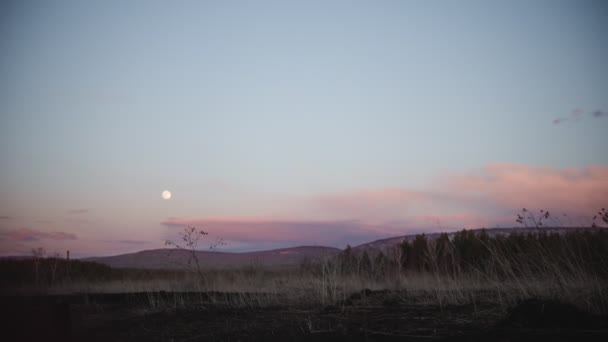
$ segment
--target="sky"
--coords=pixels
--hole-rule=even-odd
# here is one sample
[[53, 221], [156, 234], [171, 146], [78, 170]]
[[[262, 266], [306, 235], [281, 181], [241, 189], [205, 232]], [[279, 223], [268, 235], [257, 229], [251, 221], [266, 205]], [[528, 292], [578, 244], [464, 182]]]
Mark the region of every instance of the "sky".
[[[246, 251], [303, 245], [345, 247], [400, 234], [516, 226], [515, 218], [522, 208], [551, 210], [553, 224], [590, 226], [593, 214], [608, 203], [608, 4], [604, 1], [118, 1], [2, 1], [0, 11], [0, 255], [31, 254], [31, 248], [43, 247], [50, 253], [70, 251], [75, 256], [110, 255], [162, 247], [167, 239], [174, 241], [187, 224], [210, 232], [202, 250], [222, 238], [224, 251]], [[160, 196], [165, 189], [173, 194], [168, 201]]]

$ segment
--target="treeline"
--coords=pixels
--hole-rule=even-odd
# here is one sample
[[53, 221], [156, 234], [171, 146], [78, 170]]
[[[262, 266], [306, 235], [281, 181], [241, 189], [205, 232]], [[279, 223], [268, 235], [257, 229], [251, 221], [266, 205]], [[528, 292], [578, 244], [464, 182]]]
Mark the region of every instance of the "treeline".
[[383, 277], [402, 272], [407, 273], [420, 272], [437, 273], [454, 277], [464, 274], [475, 274], [495, 278], [531, 276], [557, 272], [564, 275], [591, 274], [602, 277], [608, 277], [608, 233], [605, 229], [589, 230], [577, 230], [563, 234], [543, 232], [541, 228], [537, 233], [516, 233], [492, 236], [485, 230], [476, 231], [464, 230], [450, 235], [443, 233], [435, 238], [429, 238], [424, 234], [416, 235], [412, 241], [405, 240], [401, 244], [383, 251], [372, 250], [355, 253], [349, 246], [334, 260], [325, 261], [325, 265], [309, 262], [302, 265], [303, 269], [310, 272], [323, 272], [331, 268], [343, 274], [347, 274], [374, 277]]
[[185, 271], [175, 270], [139, 269], [130, 269], [112, 268], [106, 265], [94, 262], [75, 260], [67, 260], [62, 258], [52, 257], [31, 257], [23, 259], [0, 259], [0, 287], [11, 287], [27, 285], [50, 286], [62, 283], [74, 281], [100, 282], [114, 280], [146, 280], [158, 278], [166, 278], [181, 275]]
[[[413, 273], [431, 273], [455, 278], [462, 275], [478, 275], [492, 279], [508, 279], [552, 275], [574, 278], [589, 276], [608, 279], [608, 229], [576, 230], [564, 234], [548, 233], [539, 229], [536, 233], [512, 233], [508, 235], [491, 235], [485, 230], [476, 231], [464, 230], [450, 235], [443, 233], [433, 239], [421, 233], [413, 239], [383, 251], [377, 250], [355, 251], [349, 246], [337, 256], [320, 260], [310, 260], [301, 264], [299, 272], [323, 277], [328, 276], [345, 275], [381, 279], [397, 275]], [[131, 269], [112, 268], [99, 263], [50, 257], [35, 257], [25, 259], [0, 259], [0, 288], [11, 288], [34, 285], [45, 287], [75, 281], [101, 282], [115, 280], [185, 279], [192, 270]], [[265, 271], [258, 268], [245, 268], [239, 272], [260, 274]], [[205, 272], [204, 277], [212, 274]], [[223, 271], [216, 271], [225, 275]]]

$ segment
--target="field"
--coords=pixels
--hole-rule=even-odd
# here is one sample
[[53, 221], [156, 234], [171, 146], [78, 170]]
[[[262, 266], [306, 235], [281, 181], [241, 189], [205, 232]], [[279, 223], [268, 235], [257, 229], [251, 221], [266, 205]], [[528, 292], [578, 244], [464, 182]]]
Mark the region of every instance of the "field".
[[292, 269], [273, 269], [254, 264], [236, 269], [119, 269], [92, 262], [46, 258], [11, 259], [0, 261], [2, 300], [2, 322], [6, 322], [6, 331], [22, 340], [46, 340], [128, 341], [182, 341], [317, 340], [474, 340], [535, 341], [542, 337], [554, 340], [605, 340], [608, 336], [608, 233], [599, 229], [562, 234], [531, 233], [497, 236], [481, 232], [464, 231], [448, 238], [447, 234], [431, 239], [421, 235], [384, 252], [364, 251], [349, 248], [335, 255], [311, 259]]

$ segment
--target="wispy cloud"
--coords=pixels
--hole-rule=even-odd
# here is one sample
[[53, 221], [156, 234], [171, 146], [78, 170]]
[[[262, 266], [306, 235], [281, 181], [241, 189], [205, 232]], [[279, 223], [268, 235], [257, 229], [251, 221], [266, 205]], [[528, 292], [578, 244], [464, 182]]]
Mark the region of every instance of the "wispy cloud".
[[33, 229], [23, 227], [18, 229], [8, 230], [0, 230], [0, 239], [4, 240], [21, 241], [36, 241], [45, 239], [54, 240], [76, 240], [77, 236], [73, 233], [61, 232], [62, 231], [45, 232]]
[[571, 218], [563, 224], [589, 224], [588, 220], [598, 208], [608, 203], [608, 166], [594, 166], [564, 169], [508, 163], [495, 163], [469, 172], [447, 173], [435, 178], [430, 186], [418, 189], [397, 187], [393, 188], [366, 189], [334, 194], [324, 194], [313, 199], [309, 204], [313, 209], [309, 212], [336, 219], [355, 219], [361, 222], [380, 224], [387, 222], [396, 222], [400, 226], [411, 229], [426, 230], [446, 230], [460, 228], [475, 228], [514, 225], [515, 214], [523, 207], [550, 210], [557, 214], [565, 213]]
[[71, 209], [67, 210], [67, 214], [74, 215], [84, 214], [89, 212], [89, 209], [85, 208], [80, 208], [78, 209]]
[[412, 227], [422, 228], [434, 226], [429, 224], [433, 220], [443, 227], [461, 226], [475, 228], [511, 223], [513, 215], [523, 207], [548, 209], [574, 216], [588, 216], [593, 214], [598, 208], [608, 202], [608, 166], [593, 166], [580, 168], [560, 169], [509, 163], [495, 163], [470, 172], [445, 174], [435, 180], [434, 185], [424, 190], [400, 188], [368, 189], [339, 194], [327, 194], [316, 199], [316, 207], [328, 214], [343, 218], [352, 217], [369, 222], [379, 222], [383, 220], [406, 222]]
[[313, 199], [313, 205], [320, 210], [326, 212], [332, 216], [353, 218], [360, 220], [368, 220], [372, 218], [379, 219], [388, 219], [395, 216], [400, 217], [406, 212], [414, 206], [429, 202], [438, 197], [428, 189], [424, 191], [404, 188], [380, 188], [378, 189], [363, 189], [339, 193], [333, 193], [320, 195]]
[[608, 116], [608, 111], [597, 110], [592, 113], [593, 117], [598, 118], [606, 116]]
[[[273, 244], [280, 243], [293, 245], [297, 244], [343, 246], [345, 242], [353, 244], [362, 243], [375, 239], [394, 235], [395, 231], [390, 224], [380, 225], [375, 225], [354, 221], [336, 221], [292, 220], [245, 218], [233, 217], [235, 218], [175, 218], [160, 222], [165, 226], [175, 228], [182, 228], [189, 225], [197, 227], [211, 233], [210, 239], [221, 238], [226, 241], [238, 244], [256, 244], [260, 243]], [[173, 235], [180, 230], [173, 230]]]
[[553, 120], [553, 124], [558, 124], [570, 122], [577, 123], [583, 120], [587, 116], [594, 118], [600, 118], [606, 116], [608, 116], [608, 112], [599, 109], [591, 112], [586, 112], [582, 109], [578, 108], [571, 112], [569, 116], [556, 118]]
[[[380, 238], [427, 231], [451, 231], [464, 228], [509, 227], [517, 226], [516, 215], [523, 207], [533, 210], [550, 210], [556, 219], [564, 213], [568, 215], [568, 221], [555, 224], [570, 225], [590, 225], [590, 219], [598, 208], [608, 204], [608, 166], [594, 166], [564, 169], [508, 163], [494, 163], [469, 172], [448, 173], [436, 178], [430, 187], [421, 188], [392, 187], [365, 189], [318, 195], [298, 202], [301, 217], [324, 218], [303, 220], [267, 217], [261, 218], [233, 217], [170, 218], [160, 223], [168, 227], [179, 228], [192, 225], [239, 245], [272, 244], [317, 244], [335, 246], [361, 243]], [[173, 228], [172, 234], [181, 231]]]
[[112, 242], [124, 244], [135, 245], [141, 245], [149, 243], [149, 241], [137, 240], [112, 240], [114, 241], [109, 241], [107, 242]]
[[69, 223], [86, 224], [88, 224], [92, 222], [88, 219], [84, 218], [77, 218], [72, 217], [64, 219], [64, 222]]
[[582, 213], [594, 212], [600, 206], [608, 201], [608, 166], [592, 166], [577, 168], [558, 169], [550, 167], [532, 166], [510, 163], [495, 163], [487, 165], [480, 173], [473, 175], [456, 175], [452, 180], [457, 191], [468, 194], [478, 194], [480, 199], [494, 204], [512, 208], [517, 208], [525, 204], [535, 208], [552, 207], [565, 212]]

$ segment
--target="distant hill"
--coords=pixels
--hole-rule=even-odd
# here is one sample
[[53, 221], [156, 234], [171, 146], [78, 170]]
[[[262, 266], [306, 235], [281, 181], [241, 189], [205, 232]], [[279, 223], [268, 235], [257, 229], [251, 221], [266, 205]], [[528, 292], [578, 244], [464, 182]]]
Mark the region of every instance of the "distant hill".
[[[341, 250], [336, 248], [315, 246], [296, 247], [264, 251], [237, 253], [201, 251], [195, 252], [202, 269], [234, 269], [249, 266], [261, 266], [271, 269], [288, 269], [297, 268], [306, 259], [312, 260], [337, 255]], [[155, 249], [114, 256], [86, 258], [85, 261], [93, 261], [117, 268], [171, 269], [186, 269], [195, 265], [188, 266], [188, 260], [191, 255], [189, 251], [178, 249]]]
[[[235, 253], [223, 252], [197, 251], [196, 255], [202, 269], [235, 269], [250, 266], [258, 266], [274, 270], [293, 269], [299, 267], [305, 259], [312, 261], [334, 256], [341, 252], [339, 248], [316, 246], [303, 246], [265, 251]], [[191, 255], [189, 251], [178, 249], [155, 249], [114, 256], [85, 258], [84, 261], [93, 261], [116, 268], [170, 269], [187, 269], [195, 265], [188, 266], [188, 260]], [[352, 247], [354, 253], [386, 251], [405, 240], [412, 241], [416, 238], [416, 234], [400, 236], [382, 239]], [[535, 233], [541, 231], [562, 234], [576, 230], [595, 230], [603, 228], [494, 228], [485, 230], [490, 236], [507, 235], [514, 233]], [[425, 233], [426, 237], [431, 240], [437, 238], [441, 233]], [[447, 232], [448, 236], [452, 237], [457, 232]], [[477, 232], [483, 229], [472, 229]]]

